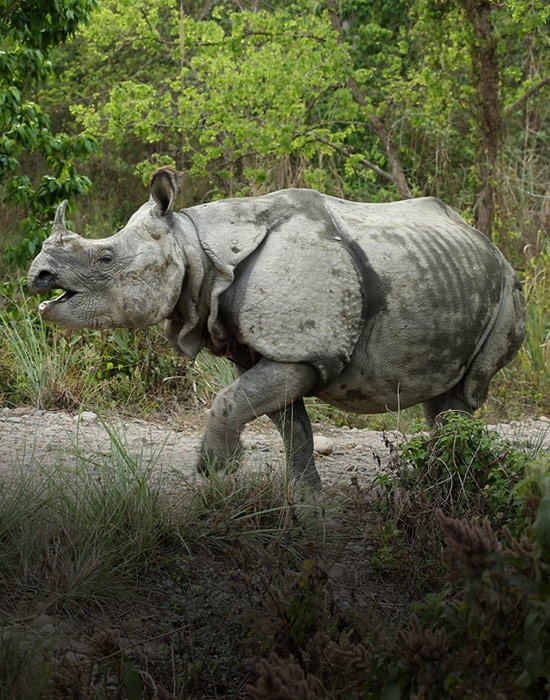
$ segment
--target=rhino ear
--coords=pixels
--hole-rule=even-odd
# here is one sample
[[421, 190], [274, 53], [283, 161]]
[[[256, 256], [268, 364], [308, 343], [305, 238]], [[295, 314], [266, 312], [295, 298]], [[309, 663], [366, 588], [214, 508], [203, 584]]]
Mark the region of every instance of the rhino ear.
[[168, 168], [162, 168], [153, 173], [150, 183], [150, 189], [151, 197], [155, 202], [159, 212], [163, 216], [172, 211], [178, 190], [177, 177], [175, 172]]

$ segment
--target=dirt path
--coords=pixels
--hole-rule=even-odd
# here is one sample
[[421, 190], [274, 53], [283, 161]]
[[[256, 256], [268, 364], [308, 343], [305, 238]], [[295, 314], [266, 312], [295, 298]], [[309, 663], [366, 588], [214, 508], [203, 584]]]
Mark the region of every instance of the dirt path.
[[[139, 463], [152, 464], [155, 468], [168, 472], [176, 471], [180, 480], [197, 480], [194, 465], [204, 421], [203, 417], [190, 413], [188, 425], [177, 430], [165, 423], [141, 420], [115, 420], [111, 415], [107, 426], [94, 413], [83, 412], [79, 417], [63, 412], [52, 412], [23, 408], [3, 409], [0, 415], [0, 471], [5, 472], [19, 467], [38, 464], [47, 467], [62, 463], [70, 465], [77, 453], [88, 459], [108, 458], [116, 449], [116, 441]], [[317, 466], [324, 484], [350, 483], [352, 477], [361, 485], [368, 484], [377, 470], [387, 465], [392, 445], [404, 439], [395, 432], [386, 433], [356, 428], [337, 428], [324, 425], [314, 425], [314, 436], [326, 438], [324, 445], [319, 447], [329, 454], [316, 453]], [[253, 468], [279, 468], [284, 464], [280, 437], [266, 418], [254, 422], [245, 429], [243, 439], [248, 452], [245, 466]], [[550, 419], [542, 417], [537, 420], [529, 420], [494, 427], [511, 441], [521, 443], [529, 442], [550, 448]]]

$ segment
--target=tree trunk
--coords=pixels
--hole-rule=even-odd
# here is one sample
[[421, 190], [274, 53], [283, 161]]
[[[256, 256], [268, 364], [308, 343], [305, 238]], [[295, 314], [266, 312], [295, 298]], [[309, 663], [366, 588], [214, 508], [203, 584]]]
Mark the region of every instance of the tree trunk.
[[499, 91], [500, 71], [497, 48], [497, 40], [491, 24], [490, 14], [496, 5], [490, 0], [459, 0], [468, 21], [474, 30], [475, 40], [472, 50], [472, 58], [478, 81], [477, 89], [479, 98], [480, 116], [480, 150], [479, 171], [481, 183], [475, 214], [477, 228], [491, 238], [495, 212], [497, 168], [502, 138], [503, 122]]

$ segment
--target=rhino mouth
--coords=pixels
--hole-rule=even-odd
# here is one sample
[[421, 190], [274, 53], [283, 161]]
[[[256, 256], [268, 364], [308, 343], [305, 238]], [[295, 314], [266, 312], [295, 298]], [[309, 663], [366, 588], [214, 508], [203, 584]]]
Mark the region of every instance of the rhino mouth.
[[58, 296], [51, 300], [41, 302], [38, 308], [40, 314], [44, 314], [47, 308], [52, 305], [56, 305], [65, 303], [77, 294], [77, 292], [70, 290], [62, 290], [62, 293]]

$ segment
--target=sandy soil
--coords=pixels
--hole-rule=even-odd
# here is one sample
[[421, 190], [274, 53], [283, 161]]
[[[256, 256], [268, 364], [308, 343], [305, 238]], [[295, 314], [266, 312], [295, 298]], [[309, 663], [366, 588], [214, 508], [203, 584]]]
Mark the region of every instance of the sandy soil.
[[[47, 467], [73, 460], [76, 453], [90, 459], [109, 456], [116, 448], [117, 441], [134, 459], [166, 472], [178, 472], [178, 481], [197, 480], [194, 465], [205, 420], [203, 416], [191, 413], [182, 428], [180, 419], [178, 430], [166, 423], [136, 419], [115, 419], [110, 414], [106, 423], [101, 416], [86, 411], [77, 416], [62, 412], [50, 412], [23, 407], [14, 409], [2, 409], [0, 416], [0, 470], [5, 471], [35, 464]], [[362, 485], [369, 483], [378, 469], [385, 467], [391, 457], [391, 450], [405, 438], [394, 431], [385, 433], [363, 429], [314, 424], [314, 435], [320, 439], [320, 449], [328, 454], [316, 453], [317, 466], [324, 484], [350, 483], [352, 478]], [[268, 419], [262, 417], [246, 427], [242, 438], [248, 451], [244, 468], [283, 467], [283, 455], [280, 437]], [[538, 419], [492, 426], [512, 442], [550, 446], [550, 419], [542, 416]]]

